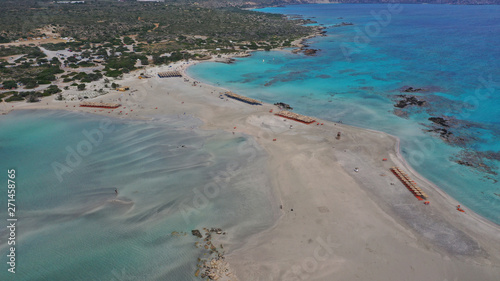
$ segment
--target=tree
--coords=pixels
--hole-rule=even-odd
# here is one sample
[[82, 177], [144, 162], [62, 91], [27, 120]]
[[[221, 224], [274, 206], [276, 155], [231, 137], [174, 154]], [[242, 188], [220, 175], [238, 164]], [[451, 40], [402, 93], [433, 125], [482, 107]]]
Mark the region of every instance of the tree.
[[51, 60], [51, 64], [57, 65], [57, 66], [61, 65], [61, 64], [60, 60], [56, 57], [53, 57]]
[[61, 91], [58, 87], [57, 85], [50, 85], [43, 93], [44, 96], [47, 96], [55, 94], [61, 92]]
[[86, 85], [84, 84], [79, 84], [77, 87], [79, 91], [80, 89], [80, 91], [85, 89], [86, 87]]
[[36, 102], [40, 101], [39, 100], [36, 94], [31, 94], [26, 97], [26, 101], [30, 103]]
[[26, 83], [25, 86], [26, 89], [32, 89], [38, 87], [38, 85], [37, 81], [30, 81]]
[[127, 36], [125, 38], [124, 36], [123, 42], [128, 45], [135, 43], [135, 41], [131, 38]]

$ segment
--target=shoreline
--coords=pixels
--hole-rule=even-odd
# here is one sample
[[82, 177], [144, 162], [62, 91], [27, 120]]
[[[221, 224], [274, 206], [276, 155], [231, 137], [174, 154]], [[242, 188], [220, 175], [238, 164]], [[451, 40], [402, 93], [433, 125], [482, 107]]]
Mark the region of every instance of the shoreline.
[[[435, 185], [414, 171], [399, 153], [399, 138], [384, 133], [321, 120], [324, 126], [301, 124], [269, 114], [269, 109], [276, 109], [274, 105], [253, 106], [232, 100], [221, 100], [218, 93], [229, 90], [199, 82], [191, 86], [193, 79], [187, 75], [186, 68], [203, 61], [193, 61], [187, 64], [181, 63], [176, 67], [184, 74], [183, 78], [153, 78], [137, 80], [138, 71], [124, 76], [123, 80], [140, 93], [137, 98], [126, 101], [128, 108], [134, 108], [130, 115], [120, 115], [104, 110], [70, 107], [80, 102], [55, 102], [53, 97], [47, 97], [35, 104], [20, 102], [7, 110], [32, 109], [57, 109], [89, 113], [115, 117], [146, 120], [153, 115], [176, 114], [188, 113], [204, 121], [200, 129], [234, 131], [241, 132], [253, 137], [268, 154], [268, 162], [272, 183], [272, 188], [278, 200], [277, 204], [284, 206], [278, 219], [272, 227], [250, 237], [245, 244], [230, 248], [227, 257], [229, 263], [241, 280], [272, 280], [263, 278], [276, 278], [289, 281], [290, 274], [297, 280], [325, 280], [325, 274], [341, 274], [337, 280], [354, 280], [355, 270], [345, 263], [365, 264], [372, 252], [359, 249], [361, 258], [349, 254], [364, 242], [368, 245], [371, 240], [365, 237], [352, 237], [350, 231], [339, 229], [327, 221], [336, 220], [352, 227], [354, 233], [366, 233], [365, 224], [373, 224], [376, 231], [359, 235], [374, 235], [377, 242], [385, 236], [395, 237], [406, 254], [411, 255], [412, 249], [419, 253], [416, 265], [420, 270], [427, 265], [426, 260], [441, 257], [440, 266], [452, 268], [453, 275], [445, 278], [463, 275], [466, 269], [478, 275], [490, 261], [491, 268], [484, 280], [500, 272], [498, 240], [498, 225], [468, 210], [466, 215], [461, 217], [454, 208], [455, 200]], [[437, 224], [448, 223], [446, 230], [466, 233], [467, 239], [459, 235], [450, 237], [473, 245], [463, 252], [454, 253], [452, 248], [434, 247], [430, 238], [411, 227], [412, 217], [402, 219], [382, 196], [399, 200], [425, 215], [431, 210]], [[390, 179], [396, 186], [388, 185], [387, 179], [392, 175], [380, 177], [384, 163], [403, 166], [426, 192], [430, 193], [432, 205], [423, 208], [419, 202], [394, 179]], [[340, 240], [331, 243], [337, 245], [338, 254], [330, 254], [325, 261], [316, 260], [316, 270], [308, 271], [303, 260], [314, 261], [314, 252], [321, 241], [328, 241], [329, 233], [334, 233], [336, 237], [351, 238], [357, 242], [344, 249]], [[114, 91], [91, 100], [117, 101], [123, 93]], [[391, 239], [369, 248], [376, 252], [383, 252], [392, 247]], [[381, 279], [391, 280], [391, 269], [384, 273], [368, 266], [369, 271]], [[384, 258], [399, 266], [398, 255], [393, 253]], [[380, 153], [391, 154], [387, 163], [373, 162], [383, 157]], [[168, 66], [146, 67], [151, 72], [165, 70]], [[343, 132], [343, 140], [334, 140], [335, 129]], [[383, 194], [373, 188], [390, 188], [395, 189]], [[298, 275], [291, 269], [295, 264], [301, 268]], [[360, 166], [361, 173], [352, 172], [353, 165]], [[433, 272], [432, 277], [442, 277], [436, 267]], [[345, 210], [356, 213], [355, 217], [344, 214]], [[297, 243], [309, 236], [310, 243]], [[437, 235], [447, 232], [440, 229], [431, 234]], [[412, 274], [414, 270], [404, 269], [404, 274]], [[415, 275], [415, 281], [428, 275]], [[371, 146], [377, 147], [381, 152], [373, 152]], [[377, 178], [377, 182], [370, 182], [369, 178]], [[478, 247], [471, 244], [479, 239]], [[295, 251], [286, 248], [295, 245]], [[288, 128], [289, 123], [293, 125], [293, 129]], [[322, 222], [315, 225], [315, 219]], [[369, 195], [378, 193], [379, 197]], [[345, 205], [344, 199], [351, 203]], [[156, 104], [160, 109], [153, 109]]]
[[[400, 140], [397, 136], [392, 136], [397, 139], [397, 145], [395, 149], [397, 151], [398, 157], [402, 163], [404, 168], [409, 171], [410, 174], [414, 176], [417, 180], [422, 181], [426, 184], [432, 187], [438, 194], [451, 203], [456, 204], [461, 203], [456, 199], [447, 193], [436, 184], [431, 181], [420, 174], [415, 170], [413, 168], [400, 153]], [[490, 220], [471, 210], [468, 210], [467, 213], [472, 216], [473, 216], [482, 223], [490, 227], [500, 230], [500, 225]]]

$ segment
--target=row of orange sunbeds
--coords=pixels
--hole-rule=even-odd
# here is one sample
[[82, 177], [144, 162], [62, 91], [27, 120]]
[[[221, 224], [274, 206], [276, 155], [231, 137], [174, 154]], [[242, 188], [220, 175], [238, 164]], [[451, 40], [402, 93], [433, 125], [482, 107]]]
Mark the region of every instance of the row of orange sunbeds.
[[428, 195], [418, 187], [414, 181], [404, 172], [402, 171], [397, 167], [392, 167], [391, 170], [398, 179], [407, 187], [409, 191], [413, 193], [418, 200], [422, 200], [428, 198]]

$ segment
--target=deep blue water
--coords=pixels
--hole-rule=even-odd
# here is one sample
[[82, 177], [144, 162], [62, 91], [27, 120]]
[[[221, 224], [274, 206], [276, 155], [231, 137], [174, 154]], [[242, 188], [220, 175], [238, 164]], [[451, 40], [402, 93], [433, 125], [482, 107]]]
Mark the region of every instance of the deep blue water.
[[[386, 5], [356, 5], [318, 4], [259, 9], [260, 11], [302, 16], [316, 21], [327, 28], [327, 36], [313, 38], [307, 41], [311, 48], [320, 49], [315, 57], [281, 51], [256, 52], [250, 57], [238, 59], [235, 64], [203, 63], [188, 69], [189, 74], [205, 82], [222, 86], [244, 95], [271, 103], [286, 102], [297, 112], [347, 124], [383, 131], [398, 136], [401, 140], [401, 150], [405, 158], [414, 168], [468, 208], [495, 222], [500, 224], [500, 185], [499, 181], [500, 137], [500, 31], [500, 6], [400, 5], [390, 8]], [[434, 126], [429, 117], [447, 117], [449, 127], [440, 127], [452, 133], [446, 142], [437, 132], [427, 132]], [[425, 106], [408, 106], [397, 112], [395, 106], [401, 94], [409, 94], [426, 101]], [[426, 91], [412, 93], [401, 93], [405, 87], [422, 88]], [[351, 22], [355, 25], [335, 27], [340, 22]], [[459, 165], [468, 162], [471, 166]]]

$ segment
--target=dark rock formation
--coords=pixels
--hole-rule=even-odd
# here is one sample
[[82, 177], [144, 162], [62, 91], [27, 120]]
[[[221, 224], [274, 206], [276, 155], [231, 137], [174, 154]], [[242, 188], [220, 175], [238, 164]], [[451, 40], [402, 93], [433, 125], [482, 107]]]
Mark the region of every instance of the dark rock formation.
[[293, 110], [293, 108], [288, 104], [282, 102], [278, 102], [278, 103], [273, 104], [277, 106], [281, 109], [289, 110]]
[[445, 141], [449, 143], [451, 143], [451, 136], [453, 135], [452, 132], [449, 131], [443, 128], [433, 128], [425, 131], [429, 132], [433, 132], [439, 134], [441, 138]]
[[445, 127], [449, 127], [448, 120], [445, 119], [441, 117], [431, 117], [427, 119], [435, 123]]
[[467, 161], [460, 160], [456, 160], [455, 162], [461, 165], [472, 167], [474, 167], [474, 164]]
[[426, 103], [426, 101], [422, 100], [420, 100], [415, 96], [399, 95], [397, 96], [403, 98], [397, 102], [393, 107], [404, 108], [408, 106], [424, 106]]
[[349, 22], [344, 22], [337, 24], [333, 25], [333, 27], [337, 27], [346, 26], [354, 25], [353, 23]]
[[[482, 172], [492, 175], [497, 175], [499, 174], [494, 170], [498, 170], [498, 167], [495, 166], [491, 160], [498, 161], [500, 158], [500, 152], [486, 151], [477, 151], [465, 150], [450, 159], [458, 164], [469, 167], [474, 168]], [[496, 183], [496, 179], [491, 179], [494, 180]]]
[[317, 49], [306, 49], [302, 52], [306, 55], [311, 56], [316, 54], [319, 50]]
[[191, 231], [193, 236], [198, 236], [196, 237], [202, 238], [202, 235], [200, 231], [198, 230], [193, 230]]
[[425, 89], [419, 88], [407, 87], [401, 90], [403, 92], [408, 92], [410, 93], [415, 92], [419, 92], [426, 91]]

